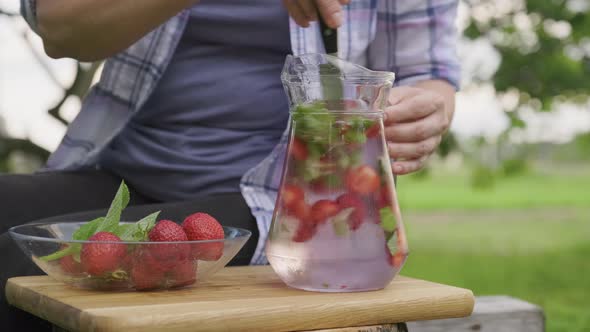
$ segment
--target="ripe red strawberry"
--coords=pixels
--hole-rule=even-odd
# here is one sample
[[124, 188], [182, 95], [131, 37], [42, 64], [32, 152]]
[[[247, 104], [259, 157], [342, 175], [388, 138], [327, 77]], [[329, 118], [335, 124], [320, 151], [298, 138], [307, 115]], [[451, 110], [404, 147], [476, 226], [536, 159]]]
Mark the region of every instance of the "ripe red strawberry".
[[132, 252], [128, 252], [126, 256], [122, 259], [122, 261], [120, 265], [120, 268], [126, 271], [131, 272], [131, 270], [133, 266], [136, 255], [137, 257], [137, 253], [140, 250], [136, 247]]
[[159, 258], [155, 254], [163, 244], [153, 243], [150, 242], [142, 245], [135, 249], [133, 256], [131, 260], [127, 260], [127, 259], [123, 261], [123, 266], [127, 266], [129, 271], [137, 264], [143, 265], [152, 270], [159, 273], [163, 273], [169, 271], [177, 265], [178, 261], [174, 259], [166, 261]]
[[295, 233], [292, 239], [292, 241], [297, 242], [305, 242], [311, 239], [315, 234], [317, 230], [317, 225], [314, 223], [300, 221]]
[[192, 255], [193, 259], [197, 259], [209, 261], [217, 261], [223, 254], [224, 243], [222, 241], [225, 237], [223, 229], [221, 225], [215, 218], [208, 214], [204, 213], [195, 213], [185, 218], [182, 226], [190, 241], [213, 240], [220, 240], [208, 243], [196, 243], [192, 245]]
[[138, 290], [146, 290], [155, 289], [161, 286], [163, 282], [164, 278], [164, 274], [161, 270], [153, 269], [149, 265], [139, 260], [136, 260], [131, 268], [130, 275], [135, 288]]
[[350, 229], [354, 230], [358, 229], [363, 222], [366, 216], [366, 209], [364, 204], [362, 200], [359, 196], [352, 193], [347, 193], [342, 195], [337, 198], [337, 203], [340, 205], [341, 209], [350, 208], [354, 208], [354, 210], [351, 214], [348, 221]]
[[193, 261], [187, 260], [176, 266], [174, 269], [169, 272], [169, 281], [172, 283], [172, 287], [181, 287], [190, 285], [196, 283], [196, 268], [197, 266], [195, 261], [193, 264]]
[[366, 130], [365, 134], [367, 138], [373, 138], [378, 136], [380, 132], [380, 127], [379, 122], [375, 122], [373, 125]]
[[333, 201], [329, 200], [319, 200], [311, 206], [310, 217], [311, 221], [319, 224], [325, 222], [329, 218], [335, 216], [340, 210], [339, 204]]
[[[122, 243], [116, 243], [121, 241], [119, 237], [109, 232], [98, 232], [89, 238], [88, 241], [93, 241], [88, 243], [83, 244], [81, 252], [81, 263], [85, 271], [91, 275], [102, 275], [108, 272], [112, 272], [118, 268], [126, 254], [126, 245]], [[100, 243], [102, 242], [109, 242], [107, 243]]]
[[406, 257], [401, 252], [397, 252], [392, 258], [392, 266], [393, 266], [398, 269], [400, 269], [402, 266], [404, 262]]
[[391, 201], [389, 188], [386, 186], [382, 186], [378, 194], [377, 201], [379, 209], [380, 208], [391, 206], [392, 202]]
[[188, 241], [187, 236], [184, 231], [182, 227], [174, 222], [169, 220], [161, 220], [151, 230], [148, 235], [150, 241], [157, 242], [165, 242]]
[[311, 209], [310, 206], [304, 201], [302, 200], [297, 202], [293, 208], [289, 211], [291, 215], [295, 216], [297, 218], [302, 222], [308, 222], [310, 218]]
[[299, 187], [295, 185], [290, 184], [286, 184], [281, 191], [281, 200], [284, 207], [288, 210], [293, 209], [299, 202], [304, 200], [304, 191]]
[[311, 180], [307, 187], [313, 192], [317, 194], [325, 194], [329, 192], [329, 188], [325, 180], [321, 178], [319, 179]]
[[388, 259], [388, 263], [393, 267], [397, 269], [400, 269], [403, 264], [405, 257], [402, 252], [398, 250], [395, 254], [392, 255], [390, 250], [389, 249], [386, 244], [386, 251]]
[[290, 154], [295, 160], [302, 161], [306, 160], [308, 156], [308, 150], [304, 142], [299, 139], [295, 137], [294, 137], [290, 144], [291, 144], [290, 149]]
[[374, 169], [367, 165], [363, 165], [355, 168], [348, 171], [345, 180], [347, 188], [352, 192], [363, 195], [366, 195], [374, 192], [379, 189], [379, 177], [377, 173]]
[[[190, 251], [190, 246], [186, 243], [180, 243], [178, 244], [149, 244], [144, 246], [148, 249], [150, 255], [161, 264], [164, 269], [172, 268], [180, 261], [188, 259]], [[151, 242], [172, 242], [189, 241], [182, 227], [174, 222], [169, 220], [161, 220], [151, 230], [148, 235]]]
[[79, 262], [75, 261], [72, 255], [67, 255], [69, 256], [62, 257], [60, 260], [60, 265], [62, 269], [63, 272], [70, 275], [77, 275], [83, 272], [83, 268], [81, 264]]

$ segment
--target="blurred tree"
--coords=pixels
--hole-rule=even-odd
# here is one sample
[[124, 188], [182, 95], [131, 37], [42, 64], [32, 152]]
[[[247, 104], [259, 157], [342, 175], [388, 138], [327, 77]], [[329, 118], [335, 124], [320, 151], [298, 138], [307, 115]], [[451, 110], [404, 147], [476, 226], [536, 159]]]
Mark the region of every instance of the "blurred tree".
[[[463, 0], [462, 4], [467, 13], [463, 43], [466, 47], [462, 52], [469, 53], [474, 44], [489, 45], [489, 53], [496, 52], [500, 60], [498, 65], [482, 62], [464, 72], [463, 89], [491, 82], [496, 90], [502, 108], [510, 122], [510, 126], [497, 138], [489, 142], [482, 138], [475, 149], [470, 142], [457, 142], [452, 132], [447, 135], [438, 149], [438, 155], [444, 159], [453, 149], [472, 155], [468, 158], [474, 166], [472, 170], [474, 179], [493, 175], [496, 171], [513, 174], [525, 170], [527, 153], [518, 148], [511, 148], [510, 133], [522, 129], [527, 125], [518, 114], [523, 110], [552, 111], [558, 103], [570, 102], [581, 104], [588, 102], [590, 87], [590, 0]], [[479, 168], [486, 168], [490, 171], [484, 172]], [[487, 184], [478, 187], [491, 187]]]
[[19, 155], [26, 159], [29, 158], [40, 161], [46, 160], [49, 155], [49, 152], [26, 139], [13, 138], [9, 136], [5, 129], [3, 117], [0, 117], [0, 173], [5, 172], [18, 172], [19, 170], [14, 168], [9, 161], [11, 156]]
[[[506, 107], [506, 111], [515, 111], [524, 104], [532, 109], [547, 111], [551, 110], [554, 101], [586, 102], [590, 88], [590, 80], [587, 79], [590, 74], [590, 2], [586, 0], [515, 0], [469, 0], [467, 4], [470, 12], [470, 22], [464, 33], [465, 37], [472, 39], [484, 38], [490, 41], [501, 56], [501, 62], [493, 77], [494, 86], [499, 94], [511, 93], [518, 98], [518, 102]], [[517, 126], [519, 121], [517, 116], [511, 116]]]
[[577, 149], [578, 155], [586, 159], [586, 160], [590, 160], [590, 132], [586, 133], [579, 134], [574, 140], [574, 143]]
[[[518, 114], [523, 110], [552, 111], [558, 104], [567, 102], [581, 105], [588, 102], [590, 86], [590, 1], [586, 0], [464, 0], [469, 15], [464, 37], [468, 40], [489, 42], [498, 54], [501, 60], [491, 79], [502, 106], [510, 122], [510, 126], [493, 142], [486, 143], [496, 148], [491, 154], [496, 158], [495, 162], [476, 162], [472, 174], [472, 179], [491, 177], [497, 171], [505, 175], [518, 173], [526, 171], [527, 160], [526, 145], [514, 146], [510, 140], [510, 132], [525, 128], [525, 123]], [[490, 77], [476, 74], [466, 80], [472, 84], [479, 84], [489, 81]], [[480, 181], [473, 181], [474, 185], [482, 188], [490, 186]], [[495, 172], [483, 172], [480, 168], [487, 168]]]
[[[63, 91], [63, 95], [57, 103], [47, 110], [48, 114], [60, 122], [66, 127], [69, 123], [62, 115], [60, 111], [65, 102], [70, 98], [76, 98], [82, 100], [92, 84], [93, 79], [101, 64], [100, 62], [90, 63], [76, 63], [75, 74], [73, 81], [68, 85], [64, 86], [57, 78], [48, 63], [48, 58], [43, 54], [38, 53], [33, 46], [31, 38], [31, 31], [25, 27], [19, 31], [20, 35], [27, 45], [32, 54], [48, 76], [53, 84], [57, 86]], [[35, 161], [34, 163], [43, 162], [48, 158], [50, 152], [35, 144], [30, 140], [10, 137], [3, 127], [2, 120], [0, 117], [0, 172], [18, 172], [18, 169], [14, 169], [9, 162], [11, 156], [18, 156], [22, 159], [29, 159]], [[0, 15], [15, 22], [22, 19], [18, 13], [8, 12], [0, 8]]]
[[[566, 101], [580, 103], [588, 100], [590, 65], [590, 1], [586, 0], [462, 0], [468, 13], [466, 29], [462, 32], [467, 40], [489, 42], [498, 53], [501, 59], [499, 66], [490, 78], [493, 84], [510, 121], [511, 125], [495, 144], [508, 144], [509, 132], [516, 128], [522, 128], [526, 124], [519, 118], [519, 111], [526, 108], [541, 111], [550, 111], [554, 104]], [[54, 83], [64, 90], [62, 99], [47, 111], [50, 115], [65, 125], [69, 122], [60, 114], [60, 108], [69, 97], [82, 98], [87, 92], [100, 64], [76, 64], [76, 77], [69, 86], [61, 86], [48, 65], [46, 56], [37, 53], [32, 46], [31, 51]], [[449, 133], [438, 150], [438, 155], [444, 158], [452, 151], [459, 148], [455, 137]], [[480, 76], [476, 73], [467, 80], [471, 84], [479, 84], [489, 80], [489, 76]], [[15, 20], [23, 20], [16, 14], [0, 10], [0, 16], [5, 16]], [[23, 29], [22, 36], [31, 46], [29, 30]], [[4, 143], [6, 149], [13, 150], [12, 145]], [[0, 135], [0, 142], [7, 140], [5, 135]], [[45, 156], [46, 152], [38, 151], [39, 156]]]

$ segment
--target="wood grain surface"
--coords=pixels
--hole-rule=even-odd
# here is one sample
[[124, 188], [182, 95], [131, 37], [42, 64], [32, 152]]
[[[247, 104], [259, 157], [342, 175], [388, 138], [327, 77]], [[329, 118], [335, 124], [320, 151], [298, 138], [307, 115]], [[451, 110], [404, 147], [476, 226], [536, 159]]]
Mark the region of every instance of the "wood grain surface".
[[71, 331], [235, 331], [296, 331], [377, 325], [409, 321], [438, 319], [469, 316], [473, 310], [474, 298], [470, 290], [399, 276], [384, 290], [370, 292], [348, 293], [319, 293], [302, 291], [286, 287], [268, 266], [260, 267], [231, 267], [223, 269], [206, 282], [192, 288], [170, 291], [148, 292], [103, 292], [74, 289], [45, 276], [9, 278], [6, 288], [6, 296], [9, 303]]

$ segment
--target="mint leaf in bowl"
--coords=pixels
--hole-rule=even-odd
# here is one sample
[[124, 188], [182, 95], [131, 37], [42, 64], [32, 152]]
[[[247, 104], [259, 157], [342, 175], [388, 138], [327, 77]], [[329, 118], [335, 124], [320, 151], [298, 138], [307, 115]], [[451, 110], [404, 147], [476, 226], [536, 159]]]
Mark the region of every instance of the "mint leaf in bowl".
[[[119, 224], [122, 212], [127, 206], [130, 200], [130, 194], [127, 186], [123, 180], [110, 206], [106, 215], [99, 217], [80, 226], [72, 235], [72, 240], [79, 241], [85, 241], [98, 232], [109, 232], [115, 234], [123, 241], [129, 241], [136, 242], [146, 240], [149, 232], [154, 226], [160, 211], [151, 214], [134, 223]], [[82, 245], [79, 243], [72, 243], [65, 247], [49, 255], [38, 257], [43, 261], [50, 261], [62, 258], [71, 254], [77, 262], [78, 261]]]
[[121, 241], [143, 241], [148, 239], [148, 234], [150, 230], [154, 227], [158, 216], [160, 211], [151, 214], [138, 221], [137, 223], [125, 224], [120, 224], [114, 234], [120, 237]]
[[130, 200], [128, 188], [124, 182], [122, 182], [113, 200], [105, 218], [97, 227], [96, 232], [113, 232], [117, 229], [122, 211], [126, 208]]

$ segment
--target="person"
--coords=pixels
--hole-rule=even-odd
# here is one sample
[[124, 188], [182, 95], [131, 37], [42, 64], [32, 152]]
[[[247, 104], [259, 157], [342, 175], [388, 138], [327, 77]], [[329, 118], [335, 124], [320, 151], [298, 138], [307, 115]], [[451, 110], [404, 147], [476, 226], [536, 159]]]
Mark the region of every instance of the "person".
[[[143, 0], [140, 5], [132, 0], [21, 0], [21, 14], [43, 41], [45, 52], [52, 58], [73, 58], [84, 62], [105, 60], [101, 78], [84, 99], [81, 111], [69, 127], [60, 145], [40, 171], [32, 175], [0, 175], [0, 197], [4, 214], [0, 227], [3, 269], [0, 280], [3, 286], [7, 277], [39, 273], [7, 238], [8, 227], [36, 220], [82, 220], [104, 212], [122, 179], [130, 186], [132, 200], [125, 217], [132, 218], [156, 210], [179, 223], [189, 212], [200, 211], [223, 214], [222, 224], [252, 229], [253, 236], [232, 264], [266, 264], [264, 245], [272, 214], [278, 183], [272, 175], [281, 165], [289, 116], [287, 100], [279, 78], [286, 54], [321, 53], [325, 51], [319, 37], [319, 17], [338, 32], [338, 57], [375, 69], [396, 72], [396, 86], [392, 89], [385, 112], [385, 134], [394, 174], [401, 175], [420, 170], [439, 144], [453, 117], [455, 92], [459, 86], [459, 65], [456, 54], [457, 31], [454, 24], [457, 8], [457, 0], [286, 0], [282, 2], [259, 0]], [[22, 325], [21, 313], [11, 312], [6, 319]]]

